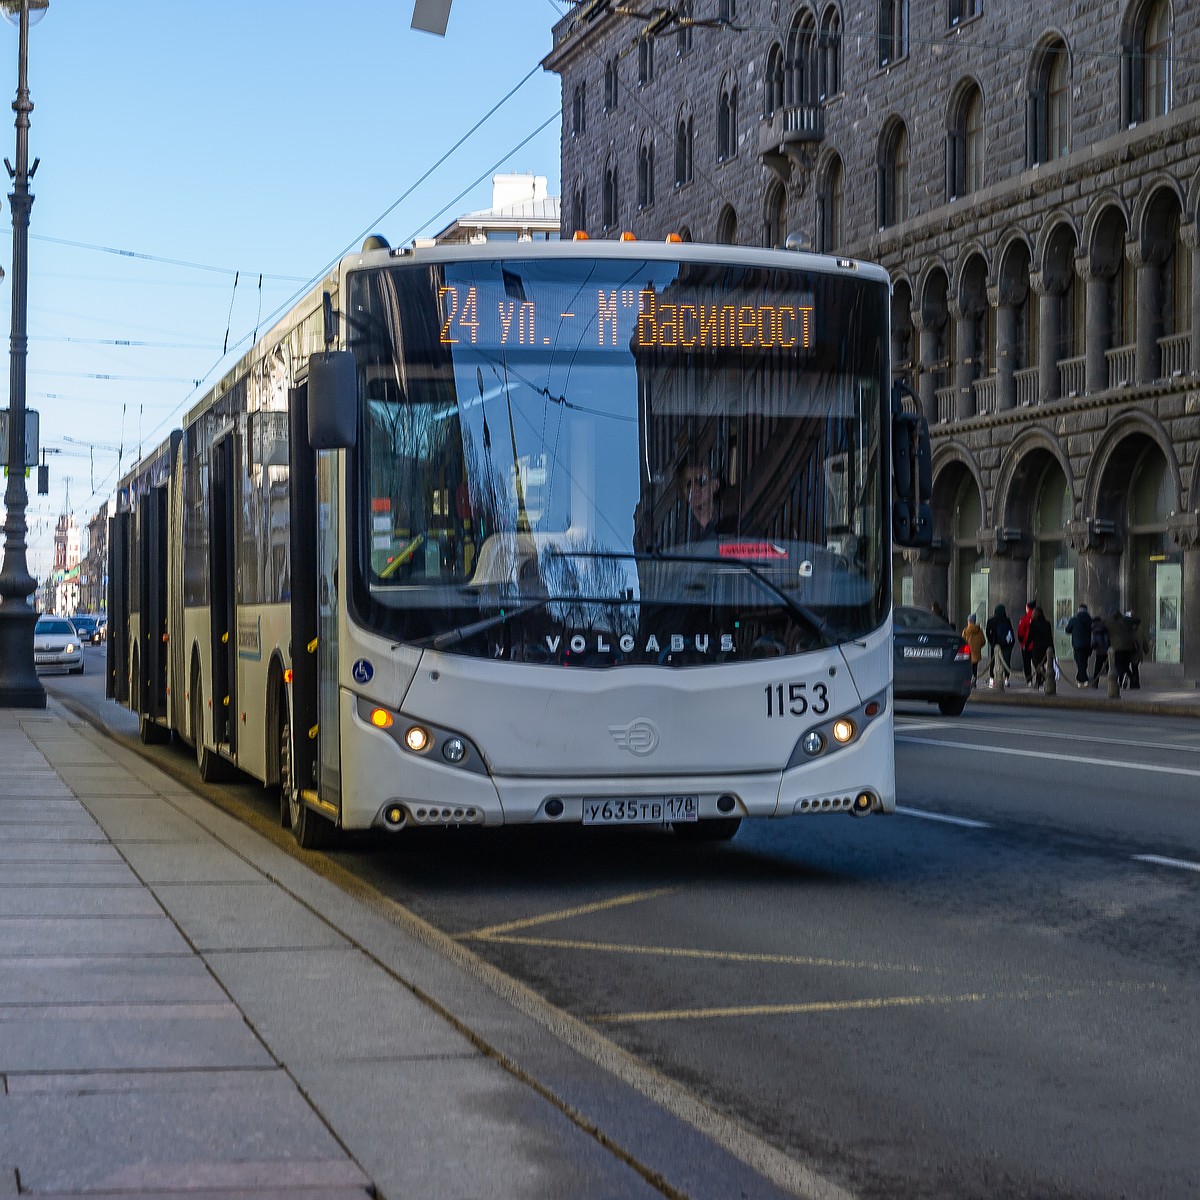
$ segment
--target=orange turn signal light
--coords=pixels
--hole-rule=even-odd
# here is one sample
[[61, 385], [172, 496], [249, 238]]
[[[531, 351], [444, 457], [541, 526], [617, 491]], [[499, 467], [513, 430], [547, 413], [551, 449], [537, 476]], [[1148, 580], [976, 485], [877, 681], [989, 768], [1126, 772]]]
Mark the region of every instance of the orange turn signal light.
[[382, 708], [374, 708], [370, 714], [370, 720], [373, 726], [380, 729], [388, 729], [393, 725], [394, 720], [391, 714]]

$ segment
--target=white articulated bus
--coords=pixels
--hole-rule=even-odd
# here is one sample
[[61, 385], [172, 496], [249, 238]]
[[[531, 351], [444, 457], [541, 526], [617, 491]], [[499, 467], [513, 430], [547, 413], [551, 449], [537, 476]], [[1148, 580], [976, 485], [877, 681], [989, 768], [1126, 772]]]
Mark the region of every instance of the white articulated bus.
[[174, 732], [193, 745], [206, 778], [232, 765], [281, 790], [281, 817], [307, 847], [342, 829], [530, 823], [666, 824], [697, 837], [731, 837], [742, 818], [894, 809], [890, 569], [893, 534], [915, 540], [927, 481], [913, 419], [894, 413], [889, 384], [889, 284], [877, 266], [797, 252], [693, 244], [583, 241], [393, 249], [372, 238], [252, 348], [163, 445], [123, 479], [111, 533], [109, 693], [138, 712], [146, 741]]

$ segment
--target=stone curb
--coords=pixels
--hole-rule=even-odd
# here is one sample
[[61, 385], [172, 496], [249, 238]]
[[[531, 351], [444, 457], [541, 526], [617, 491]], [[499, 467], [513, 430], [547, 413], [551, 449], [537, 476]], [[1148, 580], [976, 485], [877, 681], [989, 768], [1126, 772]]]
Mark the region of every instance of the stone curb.
[[1120, 699], [1111, 700], [1104, 696], [1080, 695], [1060, 697], [1049, 697], [1031, 690], [1015, 693], [993, 693], [985, 689], [972, 695], [968, 701], [986, 704], [1020, 707], [1070, 709], [1085, 711], [1194, 718], [1200, 718], [1200, 699], [1195, 703], [1148, 700], [1127, 700], [1124, 692]]

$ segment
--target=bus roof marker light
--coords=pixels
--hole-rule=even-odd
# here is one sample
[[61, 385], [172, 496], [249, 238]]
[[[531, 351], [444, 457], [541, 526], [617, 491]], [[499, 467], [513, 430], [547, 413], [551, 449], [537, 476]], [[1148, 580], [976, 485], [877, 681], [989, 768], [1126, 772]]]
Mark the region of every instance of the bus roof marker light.
[[419, 726], [414, 725], [405, 732], [405, 742], [409, 749], [416, 753], [422, 753], [427, 749], [430, 743], [430, 736], [427, 730]]
[[620, 236], [620, 241], [625, 242], [637, 241], [635, 234], [631, 231], [623, 231]]
[[573, 234], [572, 240], [577, 241], [583, 241], [590, 240], [588, 234], [582, 230], [576, 230]]
[[678, 233], [672, 232], [667, 234], [665, 239], [666, 243], [671, 244], [682, 243], [683, 239]]

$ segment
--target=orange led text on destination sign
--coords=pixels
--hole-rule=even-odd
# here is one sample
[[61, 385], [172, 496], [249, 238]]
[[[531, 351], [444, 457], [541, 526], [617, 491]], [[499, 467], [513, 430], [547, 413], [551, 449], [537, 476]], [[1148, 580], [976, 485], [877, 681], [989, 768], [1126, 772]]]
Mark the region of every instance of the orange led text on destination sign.
[[[595, 320], [597, 346], [617, 346], [632, 332], [634, 349], [762, 350], [767, 349], [811, 349], [813, 344], [813, 304], [660, 303], [658, 294], [649, 288], [638, 292], [627, 289], [596, 289]], [[447, 284], [438, 289], [444, 317], [440, 337], [441, 344], [488, 344], [522, 346], [550, 345], [551, 337], [537, 335], [537, 304], [530, 300], [496, 299], [493, 312], [486, 303], [481, 307], [477, 286], [462, 289]], [[581, 312], [563, 312], [555, 305], [557, 322], [579, 320]]]

